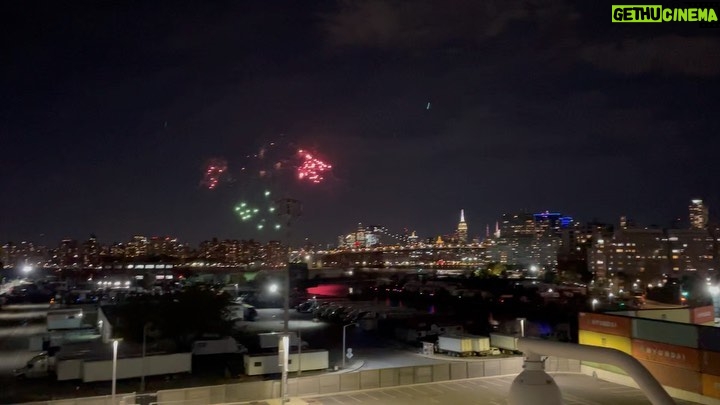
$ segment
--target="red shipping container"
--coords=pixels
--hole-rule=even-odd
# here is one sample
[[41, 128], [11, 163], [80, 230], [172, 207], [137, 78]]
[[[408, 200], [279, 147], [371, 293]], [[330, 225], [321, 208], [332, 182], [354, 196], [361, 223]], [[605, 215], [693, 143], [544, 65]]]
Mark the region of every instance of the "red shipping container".
[[679, 389], [695, 393], [702, 394], [702, 378], [699, 372], [690, 371], [650, 361], [639, 360], [657, 380], [662, 385]]
[[626, 337], [631, 337], [632, 323], [632, 318], [628, 317], [593, 313], [585, 313], [581, 312], [578, 316], [580, 330], [590, 331]]
[[711, 304], [711, 306], [707, 306], [695, 308], [692, 309], [691, 315], [692, 323], [696, 324], [700, 324], [713, 323], [715, 318], [714, 315], [714, 308]]
[[632, 344], [632, 355], [639, 360], [646, 360], [664, 364], [675, 367], [696, 371], [700, 371], [700, 351], [696, 349], [656, 342], [644, 341], [646, 340], [633, 339]]

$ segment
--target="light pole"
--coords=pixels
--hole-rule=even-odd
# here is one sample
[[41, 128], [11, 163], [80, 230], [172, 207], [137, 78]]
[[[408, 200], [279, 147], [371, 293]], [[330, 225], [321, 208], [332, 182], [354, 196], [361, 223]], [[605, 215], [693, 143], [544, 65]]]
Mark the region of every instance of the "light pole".
[[[283, 307], [284, 313], [283, 344], [279, 349], [280, 352], [284, 349], [284, 353], [279, 353], [279, 360], [281, 360], [282, 373], [281, 382], [281, 391], [282, 403], [289, 402], [288, 392], [289, 345], [284, 345], [289, 343], [289, 300], [290, 278], [290, 269], [291, 265], [290, 258], [290, 252], [288, 249], [288, 262], [284, 274], [284, 302]], [[292, 221], [300, 216], [302, 211], [302, 206], [299, 200], [287, 198], [277, 201], [278, 209], [277, 215], [285, 219], [287, 232], [286, 235], [289, 250]]]
[[302, 370], [301, 355], [302, 357], [302, 338], [301, 329], [298, 329], [298, 370], [297, 374], [298, 378], [301, 374]]
[[343, 326], [343, 338], [342, 359], [342, 366], [343, 370], [345, 368], [346, 350], [346, 329], [351, 326], [355, 326], [358, 324], [356, 323], [351, 323], [353, 324], [348, 324]]
[[140, 392], [144, 394], [145, 388], [145, 376], [146, 372], [145, 368], [146, 348], [146, 341], [147, 329], [150, 324], [146, 322], [143, 328], [142, 351], [141, 377]]
[[591, 303], [592, 305], [592, 311], [595, 312], [596, 305], [597, 305], [599, 301], [595, 298], [593, 298]]
[[518, 318], [519, 322], [520, 320], [520, 325], [521, 337], [524, 337], [525, 331], [524, 325], [526, 318]]
[[112, 343], [113, 347], [113, 352], [112, 375], [112, 386], [111, 390], [112, 404], [115, 405], [116, 403], [115, 399], [116, 397], [116, 391], [117, 369], [117, 361], [118, 343], [123, 339], [113, 339]]

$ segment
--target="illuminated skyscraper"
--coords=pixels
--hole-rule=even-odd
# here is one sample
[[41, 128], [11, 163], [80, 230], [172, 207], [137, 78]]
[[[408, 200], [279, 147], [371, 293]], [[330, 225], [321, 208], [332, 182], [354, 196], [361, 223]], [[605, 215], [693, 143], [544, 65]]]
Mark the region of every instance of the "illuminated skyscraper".
[[461, 209], [460, 217], [460, 221], [457, 228], [457, 234], [458, 240], [460, 244], [465, 244], [467, 243], [468, 231], [468, 227], [464, 217], [464, 209]]
[[708, 207], [706, 207], [701, 199], [692, 199], [689, 207], [689, 211], [690, 227], [693, 229], [706, 229], [708, 221]]

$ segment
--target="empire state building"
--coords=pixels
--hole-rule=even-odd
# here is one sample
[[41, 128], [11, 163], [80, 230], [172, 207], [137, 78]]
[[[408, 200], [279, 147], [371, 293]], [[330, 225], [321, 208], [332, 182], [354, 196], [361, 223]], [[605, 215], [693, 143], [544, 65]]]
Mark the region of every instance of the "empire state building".
[[464, 217], [464, 209], [461, 209], [460, 217], [460, 221], [457, 228], [457, 232], [458, 242], [461, 244], [465, 244], [467, 243], [468, 231], [468, 227]]

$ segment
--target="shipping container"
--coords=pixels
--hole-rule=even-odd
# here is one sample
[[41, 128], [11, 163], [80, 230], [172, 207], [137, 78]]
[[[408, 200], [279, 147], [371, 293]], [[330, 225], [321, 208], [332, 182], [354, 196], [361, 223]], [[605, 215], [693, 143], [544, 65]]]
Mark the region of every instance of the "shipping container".
[[581, 312], [578, 316], [580, 330], [609, 334], [631, 338], [631, 328], [632, 318], [628, 317], [593, 313], [585, 313]]
[[692, 348], [636, 339], [632, 339], [632, 355], [638, 359], [651, 361], [694, 371], [700, 371], [700, 351]]
[[636, 318], [653, 319], [684, 323], [691, 323], [691, 310], [688, 308], [668, 308], [664, 309], [645, 309], [636, 311]]
[[699, 349], [704, 350], [711, 351], [720, 352], [720, 328], [712, 326], [698, 326], [698, 343]]
[[713, 398], [720, 399], [720, 376], [706, 374], [702, 374], [702, 395]]
[[627, 316], [631, 317], [635, 317], [637, 312], [637, 311], [632, 310], [629, 310], [625, 311], [609, 311], [605, 314], [612, 315]]
[[632, 344], [630, 338], [614, 335], [582, 330], [581, 330], [579, 332], [579, 343], [583, 345], [595, 346], [616, 349], [631, 355], [632, 353]]
[[632, 320], [632, 337], [638, 339], [694, 348], [698, 348], [698, 326], [690, 324], [679, 323], [648, 319], [636, 318]]
[[706, 351], [700, 351], [700, 369], [701, 373], [713, 375], [720, 376], [720, 352]]
[[675, 388], [694, 393], [702, 394], [702, 378], [700, 373], [688, 370], [678, 369], [678, 368], [646, 360], [639, 360], [655, 378], [662, 385]]
[[711, 304], [710, 306], [708, 306], [693, 308], [691, 314], [692, 319], [692, 323], [700, 325], [706, 324], [710, 325], [714, 325], [715, 316], [714, 315], [714, 308]]

